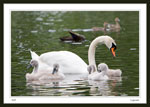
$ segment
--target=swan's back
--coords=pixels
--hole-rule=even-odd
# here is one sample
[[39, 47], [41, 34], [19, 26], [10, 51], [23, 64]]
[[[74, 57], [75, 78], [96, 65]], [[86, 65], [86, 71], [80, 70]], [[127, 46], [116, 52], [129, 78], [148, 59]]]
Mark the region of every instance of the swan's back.
[[60, 66], [61, 71], [64, 73], [88, 73], [87, 70], [87, 65], [80, 57], [73, 53], [68, 51], [54, 51], [52, 52], [48, 52], [41, 55], [39, 59], [43, 62], [49, 65], [49, 66], [53, 66], [53, 64], [58, 63]]

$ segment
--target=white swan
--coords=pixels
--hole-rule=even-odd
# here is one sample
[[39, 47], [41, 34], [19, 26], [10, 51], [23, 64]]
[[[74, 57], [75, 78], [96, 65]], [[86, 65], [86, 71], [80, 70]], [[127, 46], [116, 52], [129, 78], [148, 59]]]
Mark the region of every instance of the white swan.
[[112, 77], [120, 77], [122, 73], [123, 72], [119, 69], [109, 69], [107, 64], [103, 63], [102, 63], [98, 65], [98, 71], [100, 72], [101, 71], [105, 71], [107, 75], [107, 76]]
[[[53, 68], [52, 68], [47, 65], [43, 63], [40, 63], [39, 65], [39, 61], [34, 59], [33, 58], [30, 62], [31, 66], [34, 67], [33, 72], [31, 73], [27, 73], [26, 76], [26, 81], [30, 81], [43, 80], [51, 80], [64, 79], [65, 78], [64, 74], [63, 74], [60, 72], [58, 72], [59, 65], [58, 64], [54, 64]], [[40, 64], [41, 67], [39, 67]]]
[[[108, 80], [109, 79], [107, 75], [106, 76], [106, 71], [98, 72], [99, 71], [95, 72], [95, 70], [96, 70], [94, 65], [90, 65], [88, 68], [89, 73], [88, 78], [90, 80], [98, 81], [99, 80]], [[92, 72], [92, 73], [91, 74], [91, 72]]]
[[[67, 73], [74, 73], [78, 74], [79, 73], [83, 73], [88, 74], [87, 69], [88, 66], [87, 65], [79, 56], [74, 53], [67, 51], [52, 51], [54, 52], [49, 52], [42, 54], [39, 56], [35, 53], [34, 52], [32, 56], [36, 57], [37, 59], [37, 56], [40, 61], [45, 63], [52, 67], [54, 65], [52, 64], [58, 63], [60, 66], [60, 68], [59, 68], [62, 72], [66, 74]], [[94, 65], [96, 69], [95, 56], [95, 51], [96, 47], [100, 42], [100, 44], [104, 44], [109, 48], [113, 55], [114, 57], [115, 55], [116, 44], [115, 42], [111, 37], [107, 36], [100, 36], [98, 37], [94, 40], [92, 42], [89, 48], [88, 55], [89, 65]]]

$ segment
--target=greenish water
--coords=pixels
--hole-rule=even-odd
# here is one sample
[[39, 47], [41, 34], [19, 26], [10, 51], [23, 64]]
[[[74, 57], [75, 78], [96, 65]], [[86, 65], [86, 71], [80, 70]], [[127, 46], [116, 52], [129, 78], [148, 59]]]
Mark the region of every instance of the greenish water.
[[[81, 12], [42, 12], [35, 12], [13, 11], [11, 14], [11, 95], [14, 96], [103, 96], [139, 96], [139, 13], [134, 11], [135, 12], [122, 12], [124, 11], [116, 12], [109, 12], [105, 11], [99, 12], [89, 11]], [[23, 71], [32, 72], [32, 69], [28, 69], [26, 68], [29, 63], [31, 59], [30, 53], [29, 51], [30, 49], [34, 51], [39, 55], [46, 52], [51, 51], [57, 51], [64, 50], [73, 52], [80, 56], [88, 64], [88, 51], [89, 45], [93, 39], [104, 34], [102, 31], [94, 32], [87, 30], [95, 26], [103, 27], [103, 22], [106, 21], [110, 23], [115, 23], [114, 21], [115, 17], [119, 17], [120, 19], [121, 30], [119, 35], [114, 32], [107, 33], [117, 42], [116, 58], [112, 58], [110, 51], [104, 45], [100, 45], [96, 50], [96, 63], [98, 64], [104, 62], [108, 64], [109, 68], [116, 69], [121, 69], [123, 73], [122, 74], [122, 78], [107, 80], [109, 81], [88, 81], [87, 79], [83, 79], [79, 80], [74, 77], [67, 76], [67, 79], [60, 81], [55, 81], [43, 84], [26, 83], [25, 74], [27, 73]], [[82, 34], [86, 37], [86, 41], [82, 43], [75, 44], [71, 43], [65, 43], [60, 41], [59, 38], [65, 36], [69, 35], [66, 29], [71, 29], [75, 32]]]

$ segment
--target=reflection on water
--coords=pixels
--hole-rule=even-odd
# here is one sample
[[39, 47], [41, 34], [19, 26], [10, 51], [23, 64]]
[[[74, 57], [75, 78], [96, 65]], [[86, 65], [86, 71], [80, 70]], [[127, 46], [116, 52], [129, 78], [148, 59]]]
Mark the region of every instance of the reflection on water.
[[69, 96], [75, 95], [86, 96], [84, 95], [96, 96], [100, 95], [101, 96], [108, 96], [117, 95], [117, 93], [114, 93], [112, 92], [116, 85], [121, 86], [121, 77], [113, 78], [111, 78], [111, 81], [95, 81], [89, 80], [88, 81], [87, 76], [75, 75], [69, 74], [71, 75], [66, 75], [66, 76], [65, 80], [43, 80], [28, 82], [26, 85], [28, 90], [29, 89], [35, 90], [30, 92], [29, 91], [28, 95], [39, 95], [43, 96], [47, 95], [56, 95]]
[[[86, 12], [70, 12], [61, 11], [45, 12], [27, 12], [15, 11], [10, 14], [12, 15], [11, 20], [11, 90], [12, 96], [49, 96], [139, 96], [139, 22], [139, 13], [135, 11], [133, 12], [112, 12], [114, 11], [109, 12], [105, 11], [97, 12], [90, 11], [92, 12], [84, 11]], [[27, 70], [26, 67], [30, 62], [31, 58], [29, 50], [33, 50], [39, 55], [46, 52], [51, 51], [57, 51], [64, 50], [73, 52], [80, 56], [88, 65], [88, 49], [90, 44], [93, 39], [100, 35], [104, 35], [104, 32], [99, 31], [97, 32], [92, 31], [91, 27], [103, 27], [104, 20], [105, 21], [115, 24], [114, 20], [115, 16], [120, 18], [121, 31], [119, 35], [114, 32], [109, 32], [108, 35], [115, 39], [116, 43], [117, 43], [116, 58], [112, 58], [110, 51], [103, 45], [98, 46], [96, 50], [96, 63], [107, 63], [111, 69], [120, 69], [123, 71], [122, 78], [111, 78], [107, 81], [94, 81], [88, 80], [86, 76], [80, 75], [72, 75], [68, 74], [64, 80], [58, 81], [34, 81], [27, 84], [25, 78], [26, 71], [31, 73], [33, 69]], [[71, 30], [85, 36], [86, 40], [83, 42], [77, 42], [65, 43], [60, 41], [59, 38], [65, 36], [69, 35], [68, 30]]]

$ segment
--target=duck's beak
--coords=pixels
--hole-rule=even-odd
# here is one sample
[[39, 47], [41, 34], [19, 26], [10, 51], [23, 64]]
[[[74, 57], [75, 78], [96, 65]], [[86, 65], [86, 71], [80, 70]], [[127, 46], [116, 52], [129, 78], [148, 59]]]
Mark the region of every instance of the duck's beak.
[[112, 47], [110, 50], [114, 58], [115, 56], [116, 58], [115, 51], [115, 47]]

